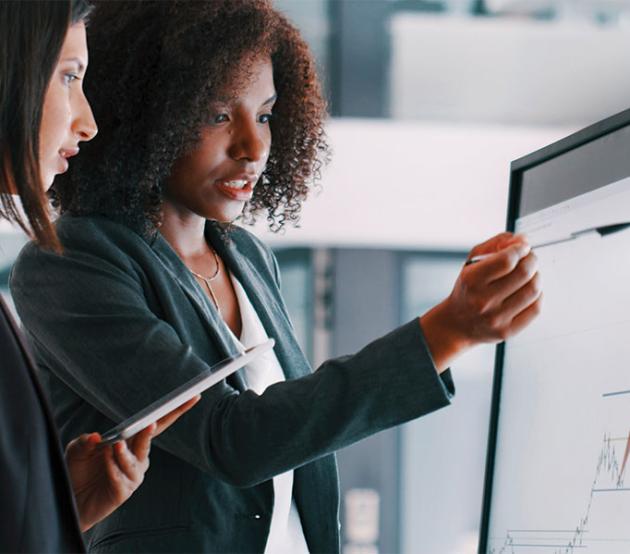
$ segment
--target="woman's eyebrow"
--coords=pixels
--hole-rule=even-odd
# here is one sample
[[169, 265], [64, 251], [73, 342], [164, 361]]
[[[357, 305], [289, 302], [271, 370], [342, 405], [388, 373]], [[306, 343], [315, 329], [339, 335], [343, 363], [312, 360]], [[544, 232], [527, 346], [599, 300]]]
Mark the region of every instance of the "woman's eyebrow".
[[[232, 95], [233, 96], [220, 96], [216, 97], [212, 102], [211, 100], [211, 105], [229, 105], [234, 102], [238, 100], [236, 96]], [[273, 95], [262, 103], [262, 106], [266, 106], [273, 103], [277, 100], [277, 94], [273, 94]]]
[[85, 69], [85, 65], [79, 58], [75, 57], [70, 57], [72, 58], [66, 58], [62, 60], [61, 59], [61, 63], [70, 63], [68, 62], [76, 63], [78, 67], [78, 72], [83, 72]]

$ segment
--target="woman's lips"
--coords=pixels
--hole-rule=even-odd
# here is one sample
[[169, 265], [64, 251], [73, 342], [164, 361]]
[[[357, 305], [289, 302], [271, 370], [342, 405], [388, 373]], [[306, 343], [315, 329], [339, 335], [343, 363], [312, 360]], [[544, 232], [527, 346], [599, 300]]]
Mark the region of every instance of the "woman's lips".
[[61, 161], [60, 165], [62, 169], [58, 172], [60, 173], [64, 173], [68, 170], [69, 166], [69, 163], [67, 158], [60, 154], [59, 153], [59, 158]]
[[219, 191], [230, 199], [245, 202], [249, 201], [253, 195], [254, 185], [251, 181], [247, 181], [245, 185], [241, 188], [236, 188], [236, 187], [227, 185], [225, 181], [219, 181], [214, 183]]
[[61, 174], [67, 171], [69, 167], [69, 163], [68, 159], [75, 156], [79, 153], [79, 148], [74, 147], [72, 148], [64, 148], [60, 150], [58, 154], [60, 159], [62, 160], [61, 166], [62, 166]]

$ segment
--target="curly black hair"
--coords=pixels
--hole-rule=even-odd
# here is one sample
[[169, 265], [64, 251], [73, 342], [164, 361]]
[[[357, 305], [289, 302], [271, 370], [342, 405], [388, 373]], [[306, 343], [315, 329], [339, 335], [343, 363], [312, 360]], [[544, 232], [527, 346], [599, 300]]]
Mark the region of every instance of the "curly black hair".
[[151, 233], [160, 225], [164, 183], [175, 161], [197, 143], [200, 131], [209, 120], [211, 103], [237, 75], [241, 62], [259, 55], [270, 55], [278, 97], [271, 122], [272, 144], [267, 166], [243, 215], [250, 222], [264, 209], [270, 229], [278, 231], [288, 222], [297, 223], [301, 206], [329, 154], [324, 131], [326, 108], [312, 55], [296, 28], [266, 0], [136, 0], [120, 2], [96, 1], [88, 34], [90, 62], [85, 89], [99, 127], [98, 137], [85, 145], [68, 173], [57, 178], [51, 195], [61, 211], [77, 215], [102, 215], [123, 223], [142, 233]]

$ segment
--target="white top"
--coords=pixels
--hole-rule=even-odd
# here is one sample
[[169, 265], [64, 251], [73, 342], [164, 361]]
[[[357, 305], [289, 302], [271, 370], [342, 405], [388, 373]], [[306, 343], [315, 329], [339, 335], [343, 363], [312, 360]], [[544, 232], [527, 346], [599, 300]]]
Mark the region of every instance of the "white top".
[[[264, 554], [308, 554], [308, 549], [304, 535], [300, 518], [293, 496], [293, 471], [290, 470], [273, 478], [274, 496], [274, 503], [270, 529]], [[267, 387], [275, 383], [285, 380], [284, 374], [274, 351], [270, 350], [243, 368], [248, 388], [261, 395]], [[239, 306], [242, 325], [241, 335], [239, 342], [246, 348], [259, 344], [269, 338], [256, 312], [240, 282], [230, 274]]]

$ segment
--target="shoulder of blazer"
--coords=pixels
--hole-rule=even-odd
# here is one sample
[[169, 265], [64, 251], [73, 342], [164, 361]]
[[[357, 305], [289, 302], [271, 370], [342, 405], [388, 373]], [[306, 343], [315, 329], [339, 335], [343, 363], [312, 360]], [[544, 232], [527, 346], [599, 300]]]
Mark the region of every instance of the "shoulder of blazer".
[[17, 286], [22, 279], [28, 279], [38, 268], [55, 266], [65, 258], [71, 259], [75, 262], [99, 260], [98, 265], [105, 268], [110, 267], [135, 279], [138, 274], [142, 272], [142, 267], [156, 264], [155, 253], [152, 247], [152, 239], [142, 236], [127, 226], [101, 216], [79, 216], [63, 215], [57, 220], [56, 229], [63, 249], [60, 254], [41, 248], [34, 242], [28, 243], [19, 254], [14, 264], [10, 281]]
[[64, 248], [93, 252], [108, 256], [139, 251], [149, 252], [151, 248], [151, 239], [144, 237], [125, 225], [100, 216], [87, 216], [83, 217], [69, 216], [62, 216], [56, 225], [58, 234]]
[[[56, 229], [64, 251], [90, 253], [109, 259], [114, 259], [126, 252], [150, 248], [149, 242], [127, 226], [102, 217], [88, 216], [79, 217], [64, 215], [56, 222]], [[59, 255], [41, 248], [35, 242], [30, 242], [23, 249], [15, 262], [21, 262], [23, 258], [33, 258], [39, 256], [45, 257], [50, 255], [57, 256], [63, 256], [64, 252]]]
[[65, 258], [79, 264], [85, 261], [91, 262], [95, 258], [99, 258], [99, 266], [113, 268], [117, 273], [126, 275], [136, 281], [140, 260], [153, 256], [150, 245], [142, 237], [125, 226], [101, 217], [76, 217], [63, 215], [58, 221], [56, 226], [63, 250], [60, 254], [43, 248], [31, 241], [25, 245], [14, 262], [9, 280], [10, 288], [13, 294], [20, 292], [30, 295], [33, 287], [37, 287], [41, 280], [46, 279], [48, 274], [57, 270], [65, 270]]
[[[79, 216], [63, 215], [57, 221], [56, 228], [65, 253], [73, 257], [92, 256], [115, 266], [126, 273], [133, 275], [139, 269], [137, 264], [155, 263], [155, 253], [152, 248], [153, 240], [142, 236], [127, 226], [104, 217], [96, 216]], [[274, 254], [268, 246], [244, 228], [234, 225], [229, 233], [230, 248], [236, 248], [239, 254], [247, 258], [260, 274], [280, 288], [279, 269]], [[10, 281], [13, 287], [24, 280], [52, 257], [64, 256], [64, 252], [60, 255], [41, 248], [34, 242], [30, 242], [23, 248], [14, 264]]]

